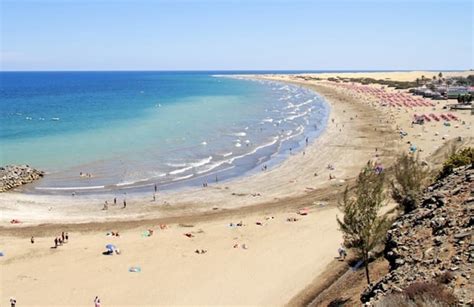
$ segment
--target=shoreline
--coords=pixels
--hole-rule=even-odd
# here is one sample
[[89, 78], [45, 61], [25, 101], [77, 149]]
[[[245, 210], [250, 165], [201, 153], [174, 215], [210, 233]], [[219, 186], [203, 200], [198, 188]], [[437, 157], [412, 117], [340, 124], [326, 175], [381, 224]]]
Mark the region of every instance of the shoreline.
[[[362, 133], [358, 140], [353, 140], [352, 136], [341, 136], [342, 125], [347, 125], [344, 129], [351, 130], [359, 124], [347, 114], [359, 111], [349, 105], [347, 112], [337, 107], [319, 91], [324, 91], [324, 87], [292, 82], [310, 89], [321, 95], [330, 106], [331, 110], [330, 116], [334, 122], [328, 121], [325, 131], [305, 149], [305, 157], [301, 152], [291, 155], [274, 168], [265, 172], [237, 178], [217, 184], [210, 184], [208, 188], [193, 188], [183, 189], [176, 192], [162, 192], [158, 193], [156, 202], [151, 202], [151, 191], [149, 198], [135, 198], [127, 195], [127, 210], [117, 210], [121, 203], [121, 197], [117, 206], [110, 206], [106, 213], [100, 210], [105, 199], [94, 195], [81, 196], [74, 198], [70, 196], [31, 195], [12, 192], [0, 195], [0, 203], [5, 213], [0, 225], [8, 227], [8, 220], [15, 218], [25, 223], [17, 226], [45, 223], [79, 223], [88, 221], [101, 222], [117, 220], [170, 217], [170, 211], [184, 211], [180, 214], [199, 214], [216, 207], [223, 210], [254, 205], [261, 203], [272, 203], [290, 197], [296, 197], [328, 185], [337, 186], [352, 178], [354, 171], [358, 171], [359, 167], [354, 168], [353, 163], [361, 154], [366, 156], [365, 160], [373, 157], [375, 143], [372, 139], [372, 149], [359, 147], [366, 145], [349, 146], [357, 155], [344, 148], [346, 142], [366, 144]], [[336, 163], [334, 172], [325, 167], [335, 163], [337, 159], [331, 155], [336, 152], [342, 164]], [[15, 213], [10, 210], [20, 211], [28, 206], [27, 214]], [[15, 208], [3, 206], [7, 202], [16, 203]], [[334, 173], [336, 180], [328, 180], [329, 173]], [[367, 130], [365, 126], [355, 128]], [[376, 141], [384, 142], [384, 137]], [[222, 205], [224, 198], [226, 204]]]
[[[151, 162], [141, 148], [133, 149], [130, 155], [138, 157], [130, 160], [126, 157], [117, 156], [70, 167], [53, 167], [56, 171], [45, 168], [48, 176], [42, 180], [17, 190], [32, 195], [88, 195], [102, 197], [113, 197], [125, 193], [136, 196], [145, 195], [157, 185], [159, 191], [174, 191], [180, 189], [201, 187], [205, 183], [214, 183], [219, 177], [219, 182], [227, 181], [257, 173], [265, 164], [269, 167], [278, 164], [288, 156], [288, 150], [304, 147], [306, 137], [311, 141], [319, 135], [325, 128], [329, 112], [327, 103], [323, 101], [317, 93], [293, 84], [250, 78], [240, 78], [236, 76], [228, 76], [229, 82], [242, 83], [249, 87], [249, 94], [257, 87], [262, 95], [262, 107], [257, 108], [258, 112], [243, 119], [239, 116], [234, 121], [225, 123], [219, 130], [213, 132], [214, 136], [203, 134], [202, 139], [207, 141], [193, 147], [176, 148], [169, 152], [162, 148], [163, 153], [155, 156]], [[191, 152], [186, 159], [181, 153]], [[201, 107], [206, 110], [206, 104]], [[148, 155], [153, 155], [153, 149]], [[143, 170], [143, 165], [149, 166]]]

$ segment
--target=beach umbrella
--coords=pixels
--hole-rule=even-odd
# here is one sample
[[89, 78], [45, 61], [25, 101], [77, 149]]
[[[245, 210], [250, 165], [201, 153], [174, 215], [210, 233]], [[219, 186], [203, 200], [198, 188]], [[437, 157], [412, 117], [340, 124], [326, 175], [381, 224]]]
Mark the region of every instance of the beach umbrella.
[[106, 247], [106, 249], [113, 251], [117, 249], [115, 245], [111, 244], [107, 244]]

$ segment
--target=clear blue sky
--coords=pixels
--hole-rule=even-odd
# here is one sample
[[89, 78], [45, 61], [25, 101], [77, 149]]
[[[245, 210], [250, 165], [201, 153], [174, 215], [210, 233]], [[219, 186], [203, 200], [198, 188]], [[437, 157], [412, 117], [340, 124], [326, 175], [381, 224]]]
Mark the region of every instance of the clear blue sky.
[[162, 0], [1, 0], [1, 70], [217, 70], [252, 69], [327, 70], [440, 69], [473, 69], [473, 0], [422, 1], [399, 0], [395, 1], [316, 1], [290, 0], [286, 1], [244, 0]]

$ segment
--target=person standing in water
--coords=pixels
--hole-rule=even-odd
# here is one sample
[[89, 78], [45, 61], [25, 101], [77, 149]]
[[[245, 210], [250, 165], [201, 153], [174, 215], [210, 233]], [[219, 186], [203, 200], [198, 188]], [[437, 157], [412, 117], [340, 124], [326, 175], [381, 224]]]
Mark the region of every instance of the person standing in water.
[[154, 191], [156, 194], [157, 190], [157, 185], [155, 183], [154, 187]]

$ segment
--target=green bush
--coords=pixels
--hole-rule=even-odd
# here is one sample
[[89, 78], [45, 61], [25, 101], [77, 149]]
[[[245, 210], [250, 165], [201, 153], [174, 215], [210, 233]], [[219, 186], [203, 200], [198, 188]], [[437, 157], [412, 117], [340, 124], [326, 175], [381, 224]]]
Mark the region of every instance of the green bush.
[[399, 156], [393, 166], [393, 178], [390, 183], [391, 185], [392, 198], [403, 208], [405, 213], [411, 212], [413, 210], [418, 207], [419, 198], [428, 182], [429, 176], [429, 172], [422, 164], [417, 155], [404, 153]]
[[451, 155], [448, 159], [443, 165], [443, 167], [437, 177], [437, 179], [441, 179], [447, 176], [452, 173], [455, 168], [471, 164], [474, 164], [474, 148], [468, 147], [457, 152]]

